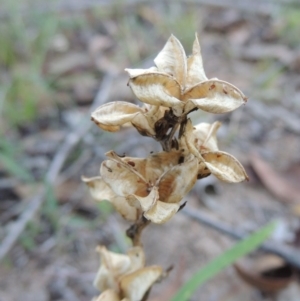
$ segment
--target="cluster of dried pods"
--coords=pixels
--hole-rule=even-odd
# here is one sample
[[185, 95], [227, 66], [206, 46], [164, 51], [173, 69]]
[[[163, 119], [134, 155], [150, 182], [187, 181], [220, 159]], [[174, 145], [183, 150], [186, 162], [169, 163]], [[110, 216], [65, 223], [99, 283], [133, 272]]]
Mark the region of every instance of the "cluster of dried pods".
[[134, 223], [127, 232], [133, 243], [133, 247], [126, 255], [109, 252], [103, 245], [97, 249], [101, 256], [101, 265], [94, 284], [102, 292], [96, 301], [137, 301], [146, 300], [146, 296], [153, 284], [166, 275], [160, 266], [145, 266], [145, 258], [140, 239], [141, 230], [151, 222], [158, 224], [164, 223], [173, 217], [180, 209], [182, 200], [192, 188], [197, 180], [212, 174], [222, 181], [237, 183], [247, 179], [247, 174], [238, 160], [231, 155], [218, 149], [216, 134], [221, 124], [217, 121], [212, 124], [202, 123], [194, 126], [188, 117], [189, 113], [198, 109], [212, 113], [226, 113], [235, 110], [248, 100], [241, 91], [231, 84], [216, 78], [208, 79], [204, 73], [200, 46], [196, 35], [191, 56], [187, 57], [179, 40], [172, 35], [154, 61], [155, 66], [148, 69], [126, 69], [129, 75], [129, 85], [134, 95], [145, 104], [141, 107], [131, 103], [119, 101], [108, 103], [97, 108], [92, 114], [92, 120], [103, 130], [113, 132], [119, 131], [121, 127], [130, 125], [136, 128], [141, 135], [151, 137], [161, 143], [163, 151], [152, 154], [146, 158], [120, 157], [113, 150], [106, 153], [108, 159], [101, 163], [100, 175], [92, 178], [83, 177], [83, 181], [88, 185], [91, 195], [96, 201], [109, 200], [115, 208], [125, 219]]

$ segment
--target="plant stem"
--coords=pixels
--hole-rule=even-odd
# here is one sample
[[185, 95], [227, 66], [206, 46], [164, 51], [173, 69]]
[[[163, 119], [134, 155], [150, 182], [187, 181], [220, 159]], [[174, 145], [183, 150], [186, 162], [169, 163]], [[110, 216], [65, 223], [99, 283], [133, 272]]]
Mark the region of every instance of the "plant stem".
[[141, 234], [145, 227], [151, 223], [151, 221], [146, 219], [143, 215], [138, 221], [127, 229], [126, 234], [132, 241], [133, 246], [141, 246]]

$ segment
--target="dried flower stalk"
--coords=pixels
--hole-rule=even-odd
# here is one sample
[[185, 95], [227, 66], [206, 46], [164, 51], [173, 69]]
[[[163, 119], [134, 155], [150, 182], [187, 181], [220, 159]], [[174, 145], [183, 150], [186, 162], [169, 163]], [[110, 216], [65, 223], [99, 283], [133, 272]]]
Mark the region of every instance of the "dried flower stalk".
[[212, 174], [222, 181], [236, 183], [249, 179], [242, 165], [235, 157], [218, 149], [216, 133], [222, 123], [216, 121], [212, 124], [202, 123], [194, 126], [187, 115], [198, 109], [211, 113], [227, 113], [236, 109], [247, 101], [245, 95], [237, 88], [231, 84], [215, 78], [208, 79], [204, 71], [200, 47], [197, 35], [194, 41], [192, 55], [187, 57], [179, 40], [172, 35], [162, 50], [154, 60], [155, 66], [148, 69], [126, 69], [130, 78], [128, 84], [135, 96], [144, 104], [140, 107], [131, 103], [119, 101], [103, 104], [92, 113], [92, 120], [103, 130], [113, 132], [119, 131], [124, 126], [132, 125], [141, 135], [151, 137], [162, 144], [163, 151], [144, 158], [120, 157], [113, 151], [106, 152], [107, 160], [103, 161], [100, 168], [100, 175], [92, 178], [82, 178], [89, 188], [91, 195], [96, 201], [109, 200], [122, 217], [134, 223], [127, 231], [127, 235], [132, 239], [133, 247], [126, 255], [109, 252], [103, 245], [96, 248], [101, 256], [101, 265], [94, 284], [102, 292], [96, 301], [141, 301], [146, 299], [153, 284], [166, 275], [160, 266], [146, 266], [141, 240], [142, 230], [151, 223], [162, 224], [171, 219], [182, 207], [182, 200], [190, 191], [197, 180]]

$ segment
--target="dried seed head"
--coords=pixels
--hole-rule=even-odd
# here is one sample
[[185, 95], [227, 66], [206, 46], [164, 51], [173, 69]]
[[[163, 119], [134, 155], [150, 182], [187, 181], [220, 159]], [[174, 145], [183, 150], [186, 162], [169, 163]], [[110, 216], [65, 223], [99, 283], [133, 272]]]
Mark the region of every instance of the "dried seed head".
[[[113, 152], [106, 153], [109, 159], [101, 163], [100, 174], [102, 176], [86, 180], [92, 195], [97, 200], [107, 198], [113, 203], [115, 207], [126, 219], [135, 220], [142, 214], [153, 222], [160, 223], [167, 221], [177, 212], [179, 203], [193, 186], [197, 178], [201, 178], [211, 173], [221, 180], [229, 182], [238, 182], [248, 179], [245, 171], [240, 163], [232, 156], [218, 150], [216, 133], [220, 125], [219, 121], [212, 124], [202, 123], [194, 127], [188, 119], [179, 141], [179, 146], [184, 152], [173, 150], [154, 154], [145, 159], [141, 158], [119, 157]], [[110, 131], [116, 131], [126, 124], [132, 124], [143, 135], [154, 137], [159, 140], [165, 138], [170, 128], [176, 130], [176, 126], [187, 117], [183, 116], [196, 108], [213, 113], [224, 113], [232, 111], [244, 103], [246, 98], [239, 89], [228, 83], [215, 78], [207, 79], [204, 71], [199, 42], [196, 34], [191, 57], [187, 58], [184, 50], [177, 37], [171, 36], [162, 50], [154, 60], [156, 66], [148, 69], [126, 69], [130, 77], [129, 84], [134, 94], [145, 104], [142, 108], [130, 103], [122, 102], [114, 102], [100, 106], [92, 115], [92, 119], [103, 129]], [[164, 131], [160, 131], [158, 124], [166, 124]]]
[[231, 84], [215, 78], [211, 79], [207, 79], [203, 66], [201, 51], [197, 35], [194, 42], [192, 55], [187, 58], [184, 50], [179, 40], [172, 35], [167, 42], [162, 50], [157, 56], [154, 61], [157, 66], [147, 69], [125, 69], [130, 75], [129, 85], [137, 98], [146, 103], [158, 106], [163, 106], [171, 108], [176, 116], [180, 116], [183, 114], [187, 114], [192, 110], [196, 108], [212, 113], [226, 113], [234, 110], [246, 102], [247, 98], [240, 90]]
[[129, 301], [140, 301], [151, 287], [162, 275], [163, 271], [161, 267], [157, 266], [151, 266], [145, 267], [145, 258], [143, 249], [140, 247], [134, 247], [127, 252], [127, 255], [114, 253], [109, 251], [103, 246], [96, 247], [101, 257], [101, 264], [93, 285], [103, 292], [96, 300], [111, 301], [111, 300], [122, 301], [128, 300]]
[[130, 206], [124, 197], [116, 195], [107, 183], [99, 176], [91, 178], [82, 177], [82, 181], [86, 183], [89, 189], [91, 195], [94, 200], [98, 202], [103, 201], [107, 201], [111, 202], [115, 209], [115, 210], [119, 212], [121, 216], [127, 220], [132, 221], [136, 221], [139, 217], [141, 210], [137, 207]]
[[100, 172], [101, 176], [90, 179], [83, 178], [89, 186], [94, 199], [101, 200], [103, 191], [115, 206], [118, 211], [128, 219], [137, 218], [139, 212], [143, 213], [146, 218], [156, 223], [163, 223], [170, 219], [177, 211], [180, 205], [180, 202], [192, 188], [196, 181], [199, 167], [197, 159], [194, 156], [184, 157], [181, 151], [173, 150], [170, 152], [163, 152], [152, 154], [148, 158], [119, 157], [113, 152], [108, 152], [106, 155], [110, 158], [101, 164]]
[[206, 165], [212, 174], [216, 176], [220, 180], [231, 183], [236, 183], [249, 179], [242, 165], [236, 158], [229, 154], [221, 151], [217, 151], [215, 152], [209, 152], [202, 155], [205, 161]]
[[[93, 299], [92, 301], [121, 301], [118, 294], [113, 290], [112, 289], [108, 289], [108, 290], [103, 291], [99, 297]], [[124, 301], [127, 299], [122, 299], [122, 301]]]
[[[146, 158], [121, 157], [112, 151], [105, 153], [108, 159], [102, 162], [100, 169], [100, 176], [82, 179], [87, 185], [93, 198], [97, 201], [108, 200], [125, 219], [135, 222], [133, 229], [139, 229], [138, 236], [140, 236], [141, 229], [151, 221], [158, 224], [168, 221], [177, 213], [181, 206], [180, 202], [189, 192], [197, 180], [212, 174], [222, 181], [234, 183], [248, 179], [246, 172], [240, 162], [231, 155], [218, 149], [217, 131], [222, 123], [216, 122], [212, 124], [202, 123], [194, 126], [187, 116], [191, 111], [198, 109], [212, 113], [225, 113], [233, 111], [247, 101], [245, 95], [237, 88], [231, 84], [216, 78], [208, 79], [204, 71], [200, 45], [196, 34], [191, 57], [187, 57], [179, 40], [172, 35], [154, 61], [156, 66], [148, 69], [126, 69], [130, 78], [128, 84], [136, 97], [145, 104], [141, 107], [127, 102], [117, 101], [102, 105], [92, 113], [92, 120], [103, 130], [114, 132], [125, 126], [133, 125], [141, 135], [151, 137], [161, 142], [164, 152], [152, 154]], [[163, 274], [162, 268], [158, 266], [145, 267], [144, 253], [141, 247], [136, 247], [129, 250], [126, 255], [109, 252], [105, 247], [101, 246], [96, 249], [101, 255], [101, 266], [93, 284], [103, 292], [95, 301], [142, 301], [151, 287]], [[134, 235], [128, 235], [132, 240], [134, 245], [137, 245]], [[175, 133], [180, 128], [177, 140]]]
[[201, 123], [194, 127], [189, 119], [188, 121], [184, 133], [180, 141], [180, 145], [186, 150], [194, 155], [202, 165], [199, 165], [198, 178], [202, 178], [210, 173], [214, 175], [219, 179], [226, 182], [235, 183], [249, 179], [242, 165], [236, 158], [229, 154], [218, 150], [216, 133], [221, 124], [218, 122], [211, 124], [205, 123]]

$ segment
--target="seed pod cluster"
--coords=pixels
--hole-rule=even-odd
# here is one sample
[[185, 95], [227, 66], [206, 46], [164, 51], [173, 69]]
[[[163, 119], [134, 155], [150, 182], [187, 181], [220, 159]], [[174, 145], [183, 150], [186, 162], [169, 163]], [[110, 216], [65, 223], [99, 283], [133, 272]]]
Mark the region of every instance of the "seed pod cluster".
[[[197, 34], [193, 46], [192, 55], [187, 57], [183, 47], [178, 39], [172, 35], [162, 50], [154, 60], [155, 66], [148, 69], [125, 69], [129, 75], [129, 86], [134, 94], [143, 104], [141, 106], [121, 101], [110, 102], [99, 107], [92, 113], [92, 119], [102, 130], [115, 132], [128, 125], [135, 127], [139, 134], [153, 138], [161, 144], [163, 150], [144, 158], [120, 157], [113, 150], [106, 153], [107, 159], [101, 163], [99, 176], [91, 178], [82, 177], [87, 185], [93, 198], [97, 201], [108, 200], [125, 219], [138, 224], [141, 220], [158, 224], [166, 223], [178, 212], [182, 201], [198, 180], [212, 174], [220, 180], [231, 183], [237, 183], [248, 179], [246, 172], [240, 162], [230, 154], [219, 150], [216, 135], [221, 123], [216, 121], [212, 124], [202, 123], [194, 126], [187, 115], [198, 109], [206, 112], [219, 114], [233, 111], [246, 102], [247, 98], [238, 88], [227, 82], [216, 78], [208, 79], [204, 71], [200, 47]], [[101, 255], [101, 266], [94, 284], [103, 292], [96, 301], [105, 300], [140, 301], [151, 287], [162, 275], [162, 268], [155, 266], [146, 268], [141, 260], [138, 264], [132, 257], [132, 250], [126, 255], [115, 254], [108, 251], [103, 246], [97, 249]], [[134, 248], [142, 248], [139, 240], [133, 239]], [[133, 249], [143, 258], [143, 249]]]

